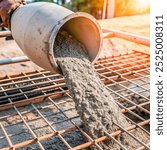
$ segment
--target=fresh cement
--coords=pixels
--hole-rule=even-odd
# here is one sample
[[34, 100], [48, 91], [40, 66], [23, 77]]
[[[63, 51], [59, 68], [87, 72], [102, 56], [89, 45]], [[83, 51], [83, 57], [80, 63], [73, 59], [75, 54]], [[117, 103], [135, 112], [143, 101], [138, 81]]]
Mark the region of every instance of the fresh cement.
[[[57, 36], [54, 47], [55, 55], [55, 59], [57, 63], [61, 69], [64, 75], [66, 83], [72, 96], [74, 100], [76, 109], [83, 122], [84, 130], [94, 139], [106, 135], [105, 132], [110, 133], [115, 131], [119, 128], [115, 125], [117, 124], [126, 129], [130, 124], [125, 118], [125, 116], [121, 113], [120, 109], [112, 98], [111, 93], [107, 90], [95, 71], [89, 59], [88, 55], [84, 46], [70, 35], [67, 32], [61, 31]], [[133, 150], [141, 146], [141, 145], [132, 138], [126, 134], [122, 134], [116, 138], [129, 150]], [[99, 143], [103, 150], [119, 150], [121, 149], [115, 142], [109, 141], [107, 142]], [[143, 139], [144, 143], [148, 141], [148, 136], [144, 134], [141, 130], [136, 130], [132, 132], [134, 136], [140, 139]], [[92, 147], [92, 149], [96, 149], [98, 147]]]

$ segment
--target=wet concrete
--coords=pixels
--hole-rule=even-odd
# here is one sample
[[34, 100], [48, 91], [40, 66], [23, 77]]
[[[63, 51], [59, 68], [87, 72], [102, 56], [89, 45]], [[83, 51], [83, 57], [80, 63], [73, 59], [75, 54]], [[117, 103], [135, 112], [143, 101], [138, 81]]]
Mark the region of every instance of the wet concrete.
[[[72, 36], [65, 32], [60, 32], [57, 37], [54, 48], [55, 50], [55, 59], [57, 63], [61, 69], [70, 92], [74, 100], [76, 109], [83, 122], [84, 130], [94, 139], [105, 135], [105, 132], [112, 133], [119, 128], [114, 123], [118, 124], [124, 128], [126, 128], [131, 125], [125, 118], [125, 117], [120, 111], [120, 109], [115, 102], [109, 91], [105, 87], [98, 76], [93, 67], [86, 52], [86, 50], [83, 45], [73, 38]], [[134, 139], [125, 134], [121, 134], [123, 135], [117, 137], [118, 141], [125, 145], [128, 150], [134, 150], [140, 146]], [[111, 141], [109, 142], [100, 143], [100, 146], [105, 150], [117, 150], [122, 149], [118, 145]], [[146, 142], [148, 141], [148, 136], [144, 134], [141, 130], [132, 131], [134, 135], [139, 138]], [[96, 149], [96, 147], [92, 147], [92, 149]]]

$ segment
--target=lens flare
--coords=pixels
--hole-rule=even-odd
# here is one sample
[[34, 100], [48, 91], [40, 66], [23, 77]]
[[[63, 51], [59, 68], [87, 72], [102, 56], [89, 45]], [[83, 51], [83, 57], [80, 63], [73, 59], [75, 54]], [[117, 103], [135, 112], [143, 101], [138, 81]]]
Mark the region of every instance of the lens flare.
[[149, 6], [150, 2], [150, 0], [138, 0], [138, 3], [144, 7]]

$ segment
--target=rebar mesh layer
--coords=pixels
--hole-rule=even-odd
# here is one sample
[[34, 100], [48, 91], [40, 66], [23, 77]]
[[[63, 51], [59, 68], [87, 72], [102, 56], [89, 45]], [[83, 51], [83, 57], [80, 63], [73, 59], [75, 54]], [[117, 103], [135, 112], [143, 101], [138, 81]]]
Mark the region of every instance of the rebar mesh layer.
[[150, 108], [149, 110], [150, 102], [149, 92], [150, 64], [150, 56], [139, 52], [133, 51], [133, 52], [117, 56], [113, 56], [106, 58], [99, 59], [94, 65], [102, 81], [110, 91], [114, 98], [114, 99], [120, 107], [127, 118], [131, 125], [126, 129], [119, 126], [119, 130], [112, 133], [106, 133], [106, 136], [100, 137], [96, 139], [92, 139], [88, 134], [83, 131], [82, 123], [75, 109], [74, 103], [65, 84], [63, 76], [59, 74], [53, 74], [44, 70], [38, 70], [34, 72], [22, 73], [15, 75], [9, 75], [0, 78], [0, 150], [15, 149], [27, 150], [28, 149], [45, 149], [52, 150], [50, 149], [64, 150], [69, 149], [73, 150], [80, 149], [89, 149], [93, 144], [99, 149], [101, 149], [99, 143], [109, 140], [118, 144], [121, 149], [127, 149], [125, 144], [117, 140], [117, 135], [126, 134], [135, 139], [140, 145], [138, 149], [149, 149], [149, 142], [146, 142], [141, 139], [134, 136], [131, 131], [139, 129], [149, 136], [149, 120]]

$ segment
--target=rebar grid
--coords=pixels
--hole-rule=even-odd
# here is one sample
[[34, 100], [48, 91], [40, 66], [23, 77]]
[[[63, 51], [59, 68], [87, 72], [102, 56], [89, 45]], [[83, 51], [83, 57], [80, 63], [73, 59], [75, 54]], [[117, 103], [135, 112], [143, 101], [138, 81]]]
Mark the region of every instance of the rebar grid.
[[138, 149], [149, 149], [149, 141], [144, 141], [140, 138], [133, 135], [133, 130], [140, 130], [149, 137], [149, 103], [150, 105], [149, 96], [149, 68], [150, 62], [149, 55], [134, 51], [134, 52], [122, 55], [105, 58], [98, 60], [94, 66], [102, 81], [110, 91], [115, 100], [120, 107], [131, 125], [126, 130], [116, 123], [116, 125], [120, 129], [112, 133], [105, 133], [105, 136], [94, 139], [84, 132], [81, 121], [75, 109], [75, 105], [71, 97], [64, 81], [64, 77], [59, 74], [53, 74], [44, 70], [38, 70], [34, 72], [25, 73], [21, 73], [17, 75], [8, 75], [0, 78], [0, 125], [0, 150], [15, 149], [53, 149], [63, 150], [66, 149], [75, 150], [88, 148], [93, 145], [98, 149], [102, 149], [99, 143], [109, 140], [116, 143], [121, 149], [127, 149], [126, 144], [119, 141], [118, 136], [122, 134], [126, 134], [135, 140], [139, 145]]

